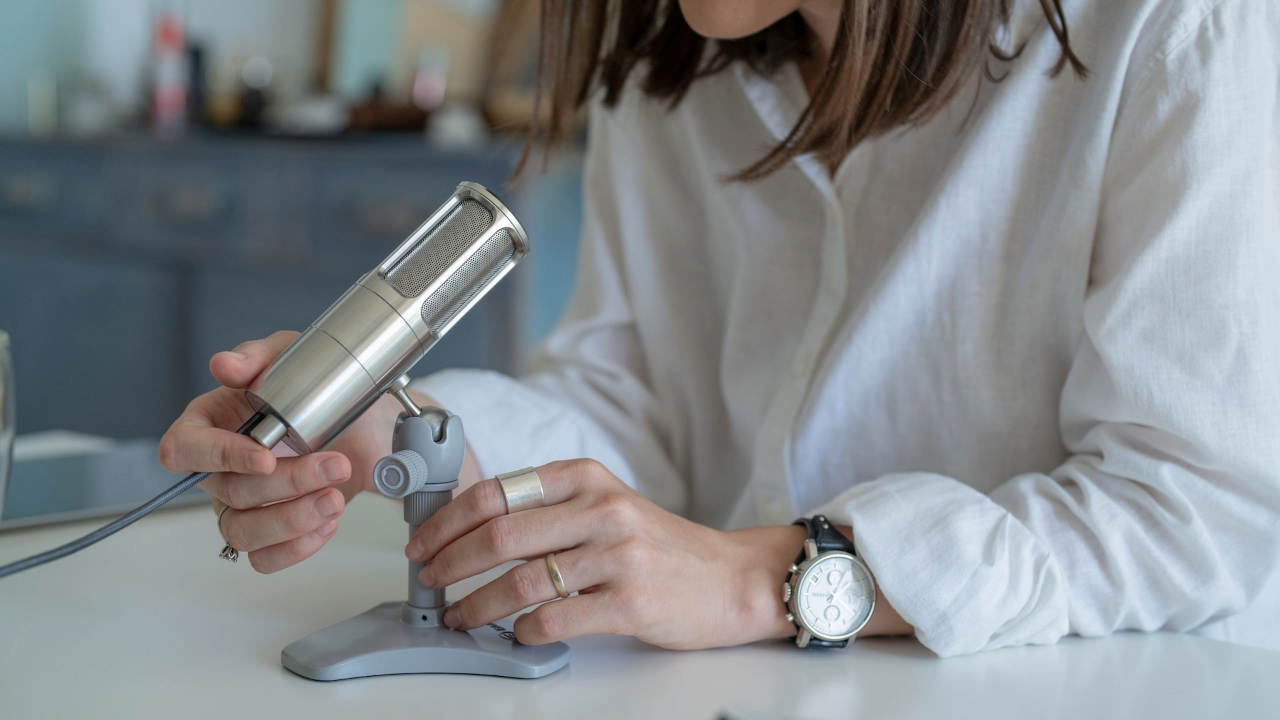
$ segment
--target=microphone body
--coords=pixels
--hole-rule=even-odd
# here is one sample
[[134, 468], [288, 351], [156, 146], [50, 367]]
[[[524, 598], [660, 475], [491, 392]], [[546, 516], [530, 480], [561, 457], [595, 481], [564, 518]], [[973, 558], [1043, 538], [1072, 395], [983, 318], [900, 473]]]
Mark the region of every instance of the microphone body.
[[282, 440], [299, 455], [322, 450], [381, 396], [399, 376], [406, 372], [529, 251], [528, 237], [514, 215], [498, 198], [480, 185], [463, 182], [454, 194], [377, 267], [362, 277], [281, 354], [246, 392], [250, 405], [265, 416], [249, 435], [269, 449]]

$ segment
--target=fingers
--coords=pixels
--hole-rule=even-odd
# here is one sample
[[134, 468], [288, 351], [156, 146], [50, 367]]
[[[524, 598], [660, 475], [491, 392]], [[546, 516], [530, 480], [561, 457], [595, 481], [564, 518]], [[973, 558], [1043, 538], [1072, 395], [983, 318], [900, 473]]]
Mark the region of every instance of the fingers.
[[[505, 617], [531, 606], [558, 598], [558, 593], [552, 581], [546, 559], [542, 557], [534, 559], [513, 568], [498, 578], [452, 604], [444, 617], [445, 624], [452, 628], [466, 630], [481, 626]], [[569, 593], [589, 588], [606, 581], [600, 563], [583, 562], [587, 550], [575, 549], [556, 553], [556, 562]]]
[[579, 502], [572, 501], [546, 507], [497, 517], [449, 544], [425, 564], [419, 574], [420, 580], [429, 587], [442, 587], [483, 572], [509, 561], [541, 555], [565, 548], [572, 548], [586, 540], [589, 527], [576, 519], [583, 513]]
[[249, 553], [248, 557], [255, 570], [260, 573], [269, 574], [289, 567], [306, 559], [322, 548], [338, 529], [338, 520], [334, 519], [329, 521], [318, 528], [295, 539]]
[[228, 510], [222, 517], [221, 529], [226, 540], [232, 547], [243, 552], [253, 552], [291, 541], [313, 532], [341, 515], [345, 505], [344, 496], [336, 489], [328, 488], [288, 501], [247, 510]]
[[584, 635], [604, 633], [619, 633], [620, 629], [612, 606], [616, 601], [610, 592], [597, 592], [572, 597], [568, 599], [545, 603], [534, 610], [517, 618], [514, 624], [514, 631], [519, 642], [528, 645], [539, 645]]
[[213, 475], [199, 485], [203, 490], [226, 505], [238, 510], [244, 510], [301, 496], [349, 480], [351, 473], [350, 463], [344, 455], [334, 452], [323, 452], [304, 456], [276, 459], [275, 470], [267, 475], [226, 472]]
[[276, 459], [271, 452], [252, 439], [234, 432], [209, 426], [202, 421], [191, 418], [184, 414], [166, 433], [162, 439], [159, 448], [160, 461], [168, 471], [180, 473], [203, 472], [230, 472], [254, 475], [262, 475], [272, 472], [276, 466]]
[[292, 331], [280, 331], [264, 339], [249, 341], [237, 346], [234, 350], [217, 353], [210, 360], [210, 372], [219, 383], [229, 388], [242, 389], [247, 388], [258, 375], [270, 365], [275, 359], [300, 334]]
[[[424, 523], [406, 548], [406, 554], [410, 560], [424, 561], [432, 557], [451, 542], [473, 531], [493, 519], [507, 514], [506, 500], [500, 482], [495, 478], [477, 483], [447, 504]], [[549, 506], [562, 503], [579, 493], [584, 485], [584, 473], [574, 468], [594, 461], [574, 460], [547, 464], [536, 469], [543, 486], [544, 503]]]

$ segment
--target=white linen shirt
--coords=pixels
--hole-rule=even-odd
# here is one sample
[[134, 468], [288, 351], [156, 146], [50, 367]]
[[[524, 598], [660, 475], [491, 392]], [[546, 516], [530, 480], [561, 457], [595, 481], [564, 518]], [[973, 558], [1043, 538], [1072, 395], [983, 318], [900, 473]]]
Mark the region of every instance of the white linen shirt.
[[833, 174], [809, 156], [756, 183], [724, 182], [788, 133], [808, 99], [794, 65], [766, 79], [739, 65], [698, 81], [674, 110], [630, 88], [617, 108], [593, 110], [585, 172], [585, 210], [577, 294], [522, 380], [482, 371], [445, 371], [418, 386], [462, 417], [476, 458], [487, 475], [564, 458], [593, 457], [662, 506], [716, 528], [785, 523], [818, 511], [852, 526], [857, 547], [888, 599], [928, 648], [943, 656], [1122, 630], [1192, 630], [1280, 649], [1280, 287], [1280, 4], [1270, 0], [1084, 0], [1066, 3], [1072, 42], [1091, 76], [1047, 75], [1060, 53], [1037, 2], [1020, 2], [1002, 42], [1027, 44], [1019, 59], [992, 67], [1004, 80], [961, 95], [935, 121], [862, 143]]

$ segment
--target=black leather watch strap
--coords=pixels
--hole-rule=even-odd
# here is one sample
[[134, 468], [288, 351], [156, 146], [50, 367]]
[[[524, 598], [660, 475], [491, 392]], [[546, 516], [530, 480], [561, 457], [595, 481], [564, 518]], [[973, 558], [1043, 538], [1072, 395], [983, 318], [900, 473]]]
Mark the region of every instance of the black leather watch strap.
[[[814, 540], [819, 553], [837, 551], [846, 552], [856, 556], [855, 545], [834, 527], [824, 515], [817, 515], [812, 518], [802, 518], [793, 523], [807, 528], [808, 538]], [[845, 648], [848, 644], [849, 640], [830, 641], [812, 637], [806, 647], [835, 648]], [[802, 548], [794, 563], [798, 565], [806, 559], [806, 551]]]
[[[812, 518], [802, 518], [793, 523], [805, 526], [808, 531], [808, 537], [814, 540], [819, 553], [835, 551], [847, 552], [856, 556], [855, 545], [830, 523], [824, 515], [817, 515]], [[803, 548], [798, 558], [797, 563], [804, 559], [804, 553]]]

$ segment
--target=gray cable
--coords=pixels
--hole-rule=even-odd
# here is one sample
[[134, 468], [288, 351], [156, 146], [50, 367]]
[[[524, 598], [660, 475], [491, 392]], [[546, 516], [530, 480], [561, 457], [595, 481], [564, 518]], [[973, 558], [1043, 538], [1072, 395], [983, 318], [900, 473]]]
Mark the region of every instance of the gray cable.
[[[0, 567], [0, 578], [26, 570], [61, 558], [87, 548], [139, 520], [183, 493], [209, 476], [209, 472], [193, 473], [136, 509], [124, 516], [82, 537], [56, 548]], [[247, 435], [258, 422], [264, 417], [262, 413], [257, 413], [238, 430], [239, 434]]]

